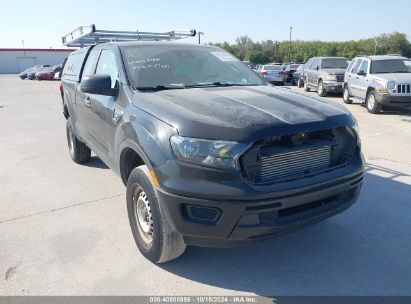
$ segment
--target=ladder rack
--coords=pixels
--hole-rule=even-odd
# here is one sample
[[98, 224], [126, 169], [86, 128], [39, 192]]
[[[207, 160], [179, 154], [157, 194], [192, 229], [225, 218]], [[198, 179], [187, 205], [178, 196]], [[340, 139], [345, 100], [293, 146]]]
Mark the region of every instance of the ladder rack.
[[188, 30], [184, 29], [176, 29], [164, 32], [150, 32], [128, 31], [119, 31], [97, 30], [94, 24], [82, 25], [62, 37], [63, 45], [70, 47], [82, 47], [104, 43], [109, 42], [134, 41], [155, 41], [168, 40], [166, 41], [176, 40], [189, 37], [194, 37], [196, 34], [196, 30], [192, 29]]

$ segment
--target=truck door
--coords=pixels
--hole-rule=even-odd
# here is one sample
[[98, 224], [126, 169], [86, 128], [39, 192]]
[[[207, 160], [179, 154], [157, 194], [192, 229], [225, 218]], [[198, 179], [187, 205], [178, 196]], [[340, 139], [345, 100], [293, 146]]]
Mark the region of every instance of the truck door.
[[[94, 150], [95, 148], [95, 144], [92, 136], [90, 136], [90, 129], [87, 112], [90, 106], [89, 101], [89, 95], [81, 91], [81, 80], [76, 89], [77, 121], [78, 129], [79, 134], [88, 145]], [[85, 64], [81, 78], [82, 80], [86, 76], [95, 74], [96, 63], [101, 50], [95, 48], [90, 51]]]
[[[112, 155], [112, 148], [110, 145], [109, 135], [114, 133], [112, 129], [116, 127], [116, 124], [122, 115], [122, 110], [118, 108], [116, 101], [117, 97], [113, 96], [106, 96], [94, 94], [86, 94], [86, 105], [84, 115], [85, 120], [87, 121], [88, 137], [93, 144], [95, 153], [107, 163], [110, 164]], [[99, 57], [95, 70], [95, 75], [110, 75], [111, 79], [111, 87], [114, 88], [119, 86], [118, 73], [118, 69], [114, 53], [109, 49], [102, 48]]]

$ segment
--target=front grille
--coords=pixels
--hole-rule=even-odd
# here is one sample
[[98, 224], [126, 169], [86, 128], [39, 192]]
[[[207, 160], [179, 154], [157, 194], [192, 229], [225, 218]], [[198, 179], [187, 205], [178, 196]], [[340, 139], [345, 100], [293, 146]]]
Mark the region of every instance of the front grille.
[[314, 174], [330, 167], [331, 155], [331, 146], [326, 146], [322, 147], [294, 151], [268, 156], [261, 156], [261, 171], [260, 178], [261, 182], [266, 182], [272, 180], [298, 178], [307, 175]]
[[397, 84], [397, 93], [402, 94], [410, 94], [411, 92], [411, 85], [409, 84]]
[[258, 184], [269, 184], [286, 182], [309, 177], [342, 167], [349, 163], [356, 154], [357, 148], [357, 139], [356, 135], [351, 128], [341, 127], [337, 128], [310, 132], [302, 132], [295, 134], [265, 138], [256, 142], [240, 159], [244, 178], [249, 181]]

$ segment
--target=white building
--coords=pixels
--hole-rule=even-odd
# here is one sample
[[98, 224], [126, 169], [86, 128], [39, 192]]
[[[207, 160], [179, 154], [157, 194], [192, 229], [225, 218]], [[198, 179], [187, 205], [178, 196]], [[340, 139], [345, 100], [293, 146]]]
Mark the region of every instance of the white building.
[[52, 65], [62, 64], [64, 60], [74, 49], [28, 49], [18, 48], [14, 49], [10, 48], [0, 48], [0, 74], [12, 74], [21, 72], [30, 67], [36, 65]]

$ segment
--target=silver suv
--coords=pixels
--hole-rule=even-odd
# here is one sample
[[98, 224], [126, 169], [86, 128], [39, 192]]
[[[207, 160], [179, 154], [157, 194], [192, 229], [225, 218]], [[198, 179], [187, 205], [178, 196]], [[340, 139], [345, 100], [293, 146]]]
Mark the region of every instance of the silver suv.
[[357, 57], [351, 62], [346, 71], [344, 79], [343, 96], [344, 103], [350, 104], [354, 100], [365, 104], [369, 113], [378, 114], [381, 110], [382, 106], [411, 106], [411, 70], [409, 66], [409, 59], [396, 55], [387, 55], [383, 56], [380, 55], [376, 56], [361, 56]]
[[343, 57], [314, 57], [309, 60], [305, 65], [304, 74], [304, 87], [305, 91], [309, 91], [314, 88], [317, 91], [318, 95], [323, 97], [327, 95], [327, 92], [341, 93], [344, 79], [344, 73], [348, 65], [348, 59]]

